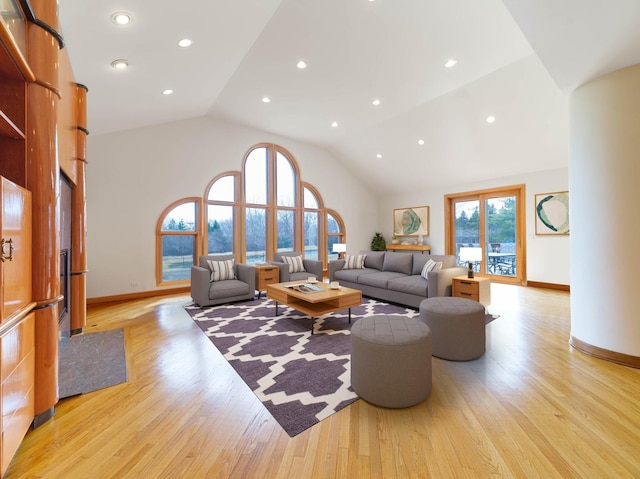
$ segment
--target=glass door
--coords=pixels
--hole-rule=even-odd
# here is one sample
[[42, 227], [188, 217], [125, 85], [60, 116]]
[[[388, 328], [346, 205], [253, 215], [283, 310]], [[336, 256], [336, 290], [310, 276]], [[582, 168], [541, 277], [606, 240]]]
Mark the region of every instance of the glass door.
[[[462, 260], [461, 248], [475, 248], [480, 250], [478, 256], [481, 260], [473, 262], [472, 266], [475, 272], [509, 282], [524, 282], [524, 257], [523, 236], [525, 215], [523, 206], [524, 186], [452, 195], [446, 196], [447, 212], [446, 216], [447, 226], [447, 251], [457, 256], [459, 265], [468, 266], [468, 262]], [[463, 250], [466, 255], [470, 250]]]

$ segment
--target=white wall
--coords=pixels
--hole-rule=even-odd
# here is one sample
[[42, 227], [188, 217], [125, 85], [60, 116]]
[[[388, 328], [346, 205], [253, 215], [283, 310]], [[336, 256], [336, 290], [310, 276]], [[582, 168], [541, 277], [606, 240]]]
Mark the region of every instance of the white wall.
[[394, 208], [428, 205], [430, 209], [430, 236], [425, 239], [425, 243], [430, 245], [434, 254], [444, 254], [445, 250], [444, 229], [445, 225], [444, 210], [444, 195], [521, 184], [525, 184], [526, 192], [526, 240], [527, 262], [527, 280], [532, 281], [566, 285], [570, 284], [569, 245], [569, 236], [535, 236], [534, 194], [568, 190], [568, 168], [556, 169], [474, 183], [470, 182], [438, 188], [429, 188], [422, 191], [410, 191], [400, 195], [383, 198], [380, 202], [381, 206], [379, 214], [381, 221], [378, 228], [389, 242], [392, 235], [392, 213]]
[[92, 298], [159, 289], [155, 280], [155, 227], [160, 214], [172, 202], [185, 197], [202, 197], [206, 186], [213, 177], [225, 171], [239, 171], [244, 156], [249, 148], [260, 142], [276, 143], [287, 149], [295, 158], [300, 168], [302, 180], [314, 185], [323, 197], [326, 207], [336, 210], [346, 223], [349, 244], [367, 246], [379, 223], [376, 195], [371, 192], [333, 156], [323, 149], [249, 128], [206, 118], [189, 120], [88, 138], [87, 199], [88, 233], [88, 256], [87, 297]]

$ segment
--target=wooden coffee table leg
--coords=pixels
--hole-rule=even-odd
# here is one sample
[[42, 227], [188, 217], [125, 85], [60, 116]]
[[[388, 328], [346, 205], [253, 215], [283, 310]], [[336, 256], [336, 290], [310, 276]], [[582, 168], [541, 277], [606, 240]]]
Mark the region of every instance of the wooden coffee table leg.
[[349, 324], [351, 324], [351, 308], [349, 308], [348, 311]]
[[279, 302], [275, 301], [275, 316], [278, 316], [278, 303]]

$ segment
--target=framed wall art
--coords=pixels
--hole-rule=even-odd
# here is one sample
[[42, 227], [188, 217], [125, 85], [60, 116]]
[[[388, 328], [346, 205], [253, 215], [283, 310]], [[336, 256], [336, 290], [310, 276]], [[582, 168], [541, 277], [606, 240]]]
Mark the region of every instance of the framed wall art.
[[535, 194], [535, 231], [536, 235], [569, 235], [569, 195], [568, 191], [560, 192]]
[[429, 236], [429, 206], [419, 206], [416, 207], [393, 209], [393, 231], [396, 236]]

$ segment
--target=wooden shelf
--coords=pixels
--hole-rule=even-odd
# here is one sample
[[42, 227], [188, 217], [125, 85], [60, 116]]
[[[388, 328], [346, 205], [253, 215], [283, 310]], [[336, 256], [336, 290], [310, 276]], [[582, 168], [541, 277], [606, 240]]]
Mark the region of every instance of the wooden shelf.
[[13, 122], [1, 109], [0, 112], [0, 136], [23, 140], [25, 139], [25, 135], [23, 131], [17, 126]]
[[386, 244], [386, 251], [419, 251], [423, 253], [426, 251], [430, 253], [430, 249], [431, 249], [429, 245], [415, 245], [408, 244], [410, 245], [396, 244]]

